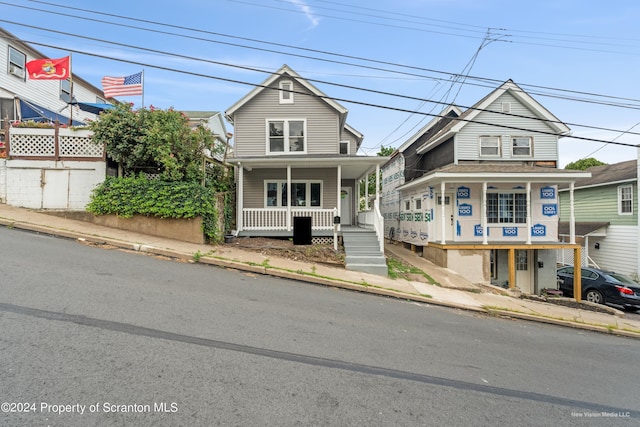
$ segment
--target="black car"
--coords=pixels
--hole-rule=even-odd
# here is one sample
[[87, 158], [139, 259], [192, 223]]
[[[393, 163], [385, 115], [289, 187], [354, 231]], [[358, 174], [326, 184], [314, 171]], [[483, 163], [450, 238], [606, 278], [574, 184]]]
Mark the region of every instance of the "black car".
[[[614, 272], [591, 268], [581, 268], [582, 299], [595, 303], [621, 306], [626, 310], [635, 311], [640, 309], [640, 284], [625, 276]], [[557, 275], [559, 287], [564, 296], [573, 297], [574, 275], [574, 266], [568, 266], [557, 269]]]

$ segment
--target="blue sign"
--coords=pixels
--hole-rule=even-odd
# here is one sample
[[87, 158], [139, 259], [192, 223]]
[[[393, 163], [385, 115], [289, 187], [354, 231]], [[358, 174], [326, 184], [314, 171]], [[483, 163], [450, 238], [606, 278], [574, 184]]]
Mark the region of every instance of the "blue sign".
[[457, 188], [457, 198], [460, 199], [469, 199], [470, 197], [470, 188], [463, 186]]
[[542, 187], [540, 190], [540, 198], [543, 199], [555, 199], [556, 197], [555, 193], [555, 189], [556, 188], [547, 186], [548, 187]]
[[474, 227], [474, 236], [481, 237], [479, 236], [483, 236], [483, 229], [481, 224], [476, 224]]
[[503, 235], [504, 237], [508, 237], [517, 236], [518, 234], [518, 228], [516, 227], [503, 227]]
[[556, 216], [557, 214], [557, 204], [543, 204], [542, 207], [542, 214], [546, 216]]
[[531, 227], [531, 235], [534, 236], [545, 237], [546, 235], [546, 226], [542, 224], [536, 224]]
[[423, 240], [423, 241], [428, 239], [429, 235], [426, 233], [420, 232], [420, 234], [419, 235], [421, 240]]
[[456, 232], [457, 236], [461, 236], [461, 226], [460, 222], [456, 220]]
[[460, 204], [458, 208], [458, 215], [461, 216], [472, 216], [472, 205], [468, 204]]

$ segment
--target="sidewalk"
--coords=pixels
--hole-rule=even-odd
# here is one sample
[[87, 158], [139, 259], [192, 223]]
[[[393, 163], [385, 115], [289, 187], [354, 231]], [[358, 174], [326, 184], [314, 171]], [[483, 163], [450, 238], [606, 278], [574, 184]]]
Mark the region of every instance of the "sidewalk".
[[492, 293], [470, 283], [451, 271], [437, 266], [398, 245], [387, 245], [388, 252], [419, 268], [434, 278], [439, 286], [401, 279], [394, 279], [317, 264], [312, 265], [284, 258], [268, 257], [258, 253], [243, 250], [230, 245], [209, 245], [189, 243], [101, 226], [26, 209], [0, 204], [0, 225], [74, 239], [86, 244], [105, 245], [190, 261], [287, 278], [307, 282], [461, 309], [496, 315], [548, 323], [636, 338], [640, 338], [640, 320], [624, 318], [624, 313], [613, 310], [614, 314], [601, 313]]

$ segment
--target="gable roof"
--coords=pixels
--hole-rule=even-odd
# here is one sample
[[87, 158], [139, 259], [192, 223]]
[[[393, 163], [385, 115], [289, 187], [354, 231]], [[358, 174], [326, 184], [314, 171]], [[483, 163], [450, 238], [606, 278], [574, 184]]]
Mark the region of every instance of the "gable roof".
[[[574, 189], [615, 184], [632, 181], [636, 181], [638, 177], [637, 160], [631, 160], [623, 162], [587, 168], [585, 172], [591, 172], [591, 177], [576, 180]], [[569, 188], [563, 185], [562, 190], [568, 189]]]
[[344, 128], [344, 130], [350, 133], [355, 137], [357, 149], [359, 149], [363, 140], [364, 136], [361, 132], [358, 131], [347, 123], [345, 123]]
[[506, 92], [508, 92], [517, 99], [530, 110], [539, 118], [546, 121], [548, 126], [561, 135], [569, 133], [570, 129], [548, 110], [522, 89], [510, 79], [499, 87], [487, 95], [475, 104], [470, 107], [455, 120], [453, 120], [432, 138], [417, 149], [418, 153], [424, 152], [436, 145], [448, 139], [472, 121], [490, 105]]
[[341, 117], [341, 121], [343, 124], [348, 110], [337, 102], [330, 98], [325, 94], [298, 74], [285, 64], [277, 71], [270, 76], [246, 95], [226, 110], [225, 116], [233, 125], [233, 114], [248, 102], [263, 91], [271, 86], [275, 81], [284, 76], [289, 76], [335, 110], [336, 110]]
[[411, 137], [406, 141], [397, 149], [399, 152], [403, 152], [419, 139], [427, 132], [443, 120], [448, 120], [452, 117], [460, 117], [463, 113], [461, 109], [455, 105], [450, 105], [443, 109], [440, 114], [435, 117], [419, 130]]

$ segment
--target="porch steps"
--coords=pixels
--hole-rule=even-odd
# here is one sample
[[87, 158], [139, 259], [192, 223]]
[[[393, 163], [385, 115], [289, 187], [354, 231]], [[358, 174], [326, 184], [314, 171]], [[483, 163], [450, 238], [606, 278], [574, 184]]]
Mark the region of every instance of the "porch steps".
[[345, 262], [347, 270], [359, 271], [383, 276], [387, 276], [388, 270], [385, 256], [379, 249], [379, 243], [376, 235], [375, 230], [355, 229], [353, 230], [342, 230], [343, 242], [345, 253]]

